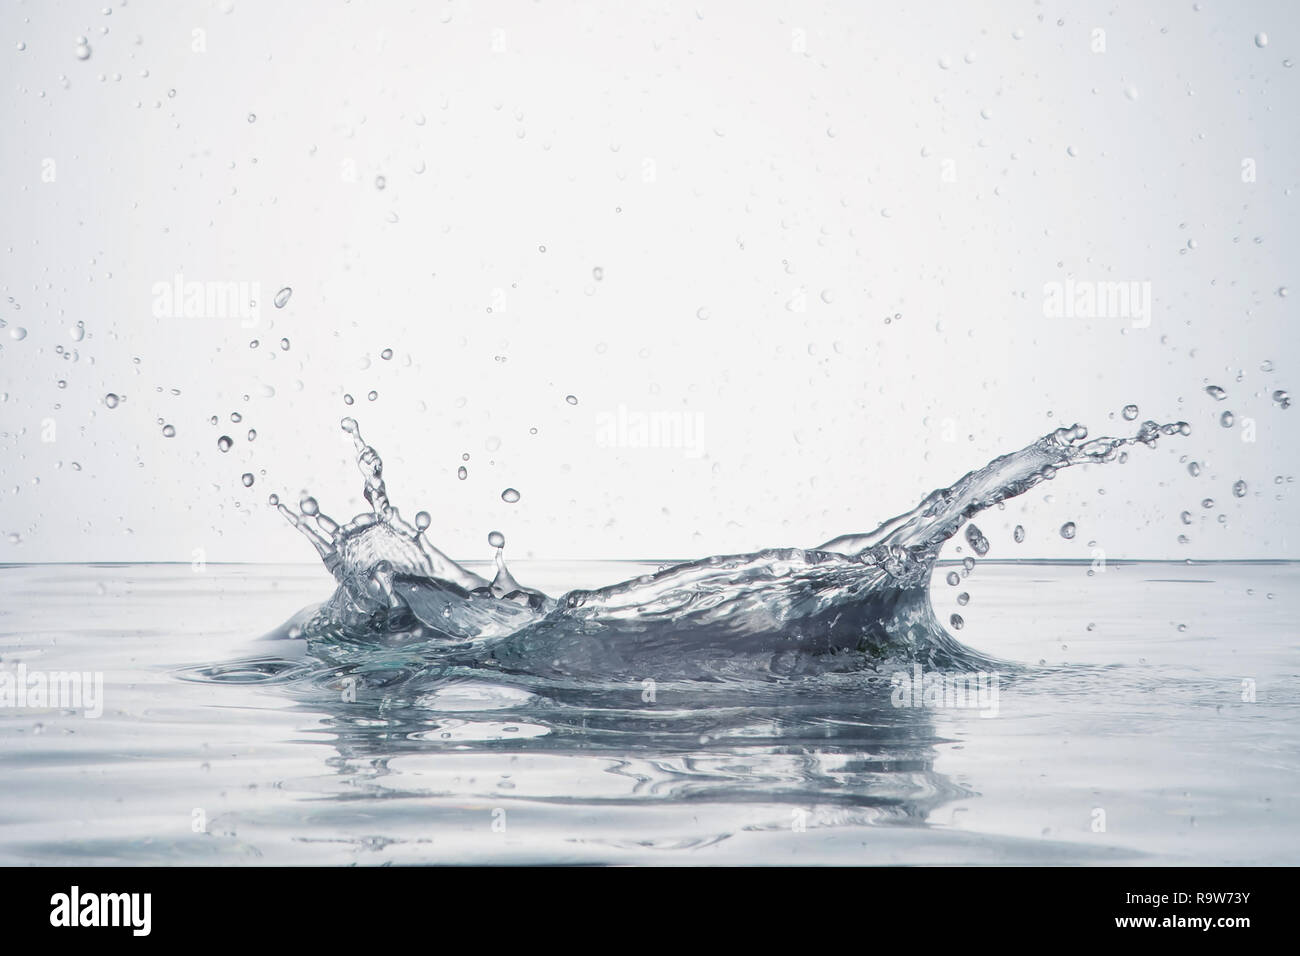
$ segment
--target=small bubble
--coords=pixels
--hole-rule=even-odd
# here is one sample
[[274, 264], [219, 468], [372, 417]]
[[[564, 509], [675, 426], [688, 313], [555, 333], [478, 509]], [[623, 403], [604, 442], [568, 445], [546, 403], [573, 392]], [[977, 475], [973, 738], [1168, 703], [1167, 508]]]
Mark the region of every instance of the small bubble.
[[242, 482], [245, 487], [251, 487], [254, 482], [254, 476], [250, 473], [244, 473], [241, 477]]
[[1068, 539], [1074, 539], [1077, 530], [1074, 522], [1067, 522], [1061, 526], [1060, 531], [1061, 538]]
[[515, 488], [506, 488], [501, 494], [501, 499], [507, 503], [515, 503], [519, 501], [521, 497], [520, 493]]

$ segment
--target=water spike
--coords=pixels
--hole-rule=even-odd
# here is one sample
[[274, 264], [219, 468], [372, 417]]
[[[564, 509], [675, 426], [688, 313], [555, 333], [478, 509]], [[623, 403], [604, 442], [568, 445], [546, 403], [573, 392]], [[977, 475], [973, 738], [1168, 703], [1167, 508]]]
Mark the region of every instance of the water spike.
[[275, 506], [284, 517], [312, 543], [322, 558], [328, 562], [335, 552], [332, 542], [322, 536], [305, 522], [301, 516], [294, 512], [286, 505], [278, 502]]

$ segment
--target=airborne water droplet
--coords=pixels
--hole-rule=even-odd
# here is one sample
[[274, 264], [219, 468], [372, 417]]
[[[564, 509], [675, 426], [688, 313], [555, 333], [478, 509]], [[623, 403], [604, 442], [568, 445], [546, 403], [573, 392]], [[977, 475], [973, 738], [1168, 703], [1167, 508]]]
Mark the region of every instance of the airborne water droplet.
[[960, 592], [957, 597], [957, 602], [960, 606], [964, 606], [968, 605], [971, 596], [966, 592]]
[[457, 468], [457, 475], [458, 479], [463, 480], [467, 479], [467, 470], [463, 465]]
[[1220, 417], [1220, 423], [1223, 428], [1231, 428], [1234, 423], [1234, 417], [1232, 411], [1225, 411]]
[[573, 395], [571, 394], [566, 396], [565, 400], [568, 404], [573, 405], [578, 405], [578, 399]]
[[284, 308], [290, 300], [292, 293], [292, 288], [287, 286], [280, 289], [276, 294], [273, 300], [274, 306], [278, 309]]
[[506, 488], [501, 494], [501, 499], [508, 503], [517, 503], [520, 499], [520, 494], [515, 488]]
[[503, 534], [497, 531], [491, 531], [488, 537], [488, 543], [494, 548], [503, 548], [505, 545], [505, 539]]
[[1205, 387], [1205, 392], [1216, 400], [1221, 401], [1225, 400], [1227, 396], [1226, 390], [1216, 385], [1211, 385]]
[[1237, 480], [1233, 486], [1233, 492], [1236, 497], [1241, 498], [1247, 494], [1247, 483], [1243, 480]]
[[233, 444], [232, 438], [223, 435], [218, 440], [217, 445], [220, 451], [224, 453], [229, 451]]
[[112, 409], [117, 407], [120, 401], [119, 396], [114, 393], [109, 393], [105, 395], [104, 402], [108, 408]]
[[960, 583], [960, 577], [956, 571], [950, 571], [946, 577], [947, 584], [954, 587]]
[[424, 532], [431, 524], [431, 517], [427, 511], [420, 511], [415, 516], [415, 525], [418, 531]]
[[1289, 408], [1290, 402], [1289, 393], [1285, 390], [1279, 389], [1272, 392], [1272, 400], [1276, 403], [1283, 409]]
[[1254, 38], [1254, 42], [1257, 47], [1262, 49], [1268, 45], [1269, 38], [1265, 32], [1258, 32]]
[[245, 487], [251, 487], [254, 482], [254, 476], [250, 473], [244, 473], [241, 478], [241, 480]]
[[304, 515], [311, 516], [316, 516], [319, 512], [319, 506], [317, 500], [313, 497], [309, 495], [304, 495], [299, 502], [299, 506]]
[[163, 436], [167, 438], [175, 437], [176, 431], [175, 426], [168, 424], [163, 427], [162, 432]]
[[1125, 420], [1132, 421], [1138, 417], [1139, 409], [1137, 405], [1129, 404], [1122, 409], [1122, 415]]
[[1022, 543], [1025, 539], [1025, 528], [1021, 525], [1016, 525], [1013, 531], [1013, 538], [1016, 543]]
[[1074, 522], [1067, 522], [1060, 527], [1060, 536], [1065, 539], [1074, 539], [1076, 532], [1076, 526]]
[[1201, 467], [1199, 463], [1195, 461], [1193, 461], [1188, 464], [1187, 469], [1190, 475], [1197, 478], [1201, 472]]
[[953, 613], [950, 617], [950, 624], [954, 629], [959, 630], [964, 627], [964, 619], [958, 613]]

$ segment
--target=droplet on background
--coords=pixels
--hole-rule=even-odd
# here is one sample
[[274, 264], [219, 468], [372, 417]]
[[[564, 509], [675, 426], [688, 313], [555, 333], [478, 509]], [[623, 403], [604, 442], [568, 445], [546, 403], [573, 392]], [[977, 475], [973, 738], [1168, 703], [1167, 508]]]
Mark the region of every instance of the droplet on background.
[[273, 300], [274, 306], [278, 309], [284, 308], [288, 303], [292, 295], [292, 288], [287, 286], [280, 289], [276, 294]]
[[578, 399], [573, 395], [571, 394], [566, 396], [565, 400], [568, 404], [573, 405], [578, 405]]
[[515, 503], [519, 501], [521, 497], [520, 493], [515, 488], [507, 488], [501, 492], [501, 499], [507, 503]]
[[107, 407], [111, 409], [116, 408], [120, 401], [119, 396], [114, 393], [107, 393], [104, 398], [104, 402]]
[[1122, 415], [1125, 420], [1132, 421], [1138, 417], [1139, 409], [1137, 405], [1129, 404], [1122, 409]]
[[1237, 480], [1233, 486], [1233, 492], [1234, 496], [1241, 498], [1245, 496], [1248, 490], [1247, 483], [1243, 480]]
[[254, 476], [250, 473], [244, 473], [240, 479], [245, 487], [251, 487], [254, 482]]
[[1060, 527], [1060, 536], [1065, 539], [1072, 539], [1075, 537], [1077, 528], [1074, 522], [1067, 522]]
[[233, 440], [228, 436], [223, 435], [218, 439], [217, 444], [220, 451], [224, 453], [229, 451], [233, 444]]

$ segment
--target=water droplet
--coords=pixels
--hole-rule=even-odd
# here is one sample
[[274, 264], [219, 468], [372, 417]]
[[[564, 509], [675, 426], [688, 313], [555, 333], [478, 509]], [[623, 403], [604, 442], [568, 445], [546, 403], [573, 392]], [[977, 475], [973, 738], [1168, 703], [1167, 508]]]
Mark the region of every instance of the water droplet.
[[104, 398], [104, 402], [107, 407], [111, 409], [117, 407], [120, 401], [119, 396], [114, 393], [107, 393]]
[[946, 576], [946, 581], [949, 586], [957, 586], [960, 582], [960, 577], [956, 571], [950, 571]]
[[290, 341], [287, 337], [280, 339], [280, 346], [281, 350], [286, 351], [290, 350]]
[[568, 404], [573, 405], [577, 405], [578, 401], [577, 397], [571, 394], [566, 396], [565, 400]]
[[245, 487], [251, 487], [254, 482], [254, 476], [250, 473], [244, 473], [241, 477], [242, 482]]
[[176, 430], [174, 426], [169, 423], [162, 428], [162, 435], [167, 438], [171, 438], [175, 436]]
[[278, 506], [280, 501], [278, 494], [274, 493], [270, 493], [268, 497], [268, 503], [272, 506]]
[[1264, 32], [1260, 32], [1255, 35], [1254, 40], [1255, 45], [1259, 48], [1263, 48], [1267, 46], [1269, 41], [1268, 35]]
[[14, 326], [16, 327], [11, 328], [10, 333], [11, 337], [16, 340], [24, 340], [29, 332], [23, 327]]
[[1237, 480], [1233, 486], [1233, 493], [1238, 499], [1246, 496], [1248, 488], [1247, 483], [1243, 480]]
[[1201, 467], [1199, 463], [1195, 461], [1193, 461], [1188, 464], [1187, 469], [1189, 473], [1192, 477], [1198, 477], [1201, 473]]
[[1234, 417], [1232, 411], [1224, 411], [1220, 417], [1220, 423], [1223, 428], [1231, 428], [1234, 423]]
[[1125, 420], [1132, 421], [1138, 417], [1139, 409], [1137, 405], [1129, 404], [1122, 409], [1122, 415]]
[[492, 548], [503, 548], [505, 545], [505, 540], [504, 535], [497, 531], [492, 531], [488, 536], [488, 542]]
[[964, 606], [968, 605], [971, 596], [966, 592], [960, 592], [957, 597], [957, 602], [960, 606]]
[[233, 440], [228, 436], [223, 435], [218, 439], [217, 444], [220, 451], [224, 453], [229, 451], [233, 444]]
[[521, 496], [519, 492], [513, 488], [506, 488], [501, 494], [501, 499], [508, 503], [515, 503], [519, 501]]
[[1077, 530], [1074, 522], [1067, 522], [1061, 526], [1060, 531], [1061, 538], [1068, 539], [1074, 539]]
[[710, 310], [705, 307], [701, 307], [697, 310], [696, 315], [697, 319], [704, 321], [709, 319], [711, 315]]
[[247, 116], [247, 122], [251, 124], [256, 122], [256, 115], [253, 113], [249, 113]]
[[1013, 538], [1016, 543], [1022, 543], [1025, 539], [1025, 528], [1021, 525], [1016, 525], [1013, 531]]
[[1217, 401], [1222, 401], [1226, 399], [1227, 395], [1226, 391], [1222, 388], [1216, 385], [1211, 385], [1205, 387], [1205, 392]]
[[372, 402], [376, 401], [378, 397], [377, 391], [371, 390], [367, 395], [367, 399]]
[[1215, 504], [1214, 499], [1206, 497], [1208, 498], [1203, 499], [1201, 503], [1202, 508], [1208, 510], [1213, 508]]
[[380, 356], [383, 360], [387, 361], [392, 359], [393, 355], [393, 351], [391, 348], [387, 348], [382, 351]]
[[247, 435], [247, 439], [250, 443], [255, 440], [257, 436], [257, 433], [255, 429], [249, 429]]
[[273, 300], [274, 306], [278, 309], [284, 308], [288, 303], [292, 295], [292, 288], [287, 286], [280, 289], [275, 295]]
[[466, 480], [468, 472], [464, 465], [457, 468], [457, 475], [458, 479], [462, 480]]
[[602, 281], [603, 279], [604, 271], [602, 267], [597, 266], [593, 268], [593, 278], [597, 281]]
[[950, 624], [955, 630], [959, 630], [963, 628], [965, 622], [961, 615], [954, 613], [950, 617]]
[[1180, 513], [1180, 519], [1184, 525], [1191, 525], [1193, 516], [1191, 512], [1185, 510]]
[[965, 536], [966, 540], [973, 550], [981, 557], [986, 556], [990, 548], [988, 540], [976, 525], [971, 524], [966, 527]]
[[820, 297], [823, 302], [827, 304], [833, 303], [835, 296], [834, 291], [828, 288], [821, 291]]
[[426, 511], [419, 511], [415, 516], [415, 525], [418, 531], [423, 531], [430, 527], [431, 523], [431, 515]]
[[375, 177], [374, 183], [376, 190], [383, 190], [386, 186], [386, 177], [380, 175]]
[[1289, 408], [1290, 402], [1289, 393], [1285, 390], [1280, 389], [1272, 392], [1272, 400], [1276, 403], [1283, 409]]
[[86, 60], [90, 58], [91, 54], [91, 49], [86, 38], [80, 37], [77, 41], [74, 51], [76, 57], [80, 60]]

